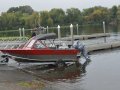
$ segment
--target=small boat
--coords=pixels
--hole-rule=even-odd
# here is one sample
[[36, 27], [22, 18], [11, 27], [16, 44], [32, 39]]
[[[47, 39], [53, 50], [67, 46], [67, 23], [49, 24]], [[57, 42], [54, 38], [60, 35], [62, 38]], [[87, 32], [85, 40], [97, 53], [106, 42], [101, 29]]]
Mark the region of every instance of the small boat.
[[60, 48], [60, 45], [55, 44], [56, 34], [54, 33], [51, 33], [47, 34], [42, 34], [35, 36], [30, 39], [24, 44], [17, 48], [8, 49], [4, 49], [0, 50], [5, 56], [10, 57], [16, 61], [21, 62], [55, 62], [61, 60], [66, 62], [69, 61], [76, 61], [77, 57], [77, 56], [80, 52], [80, 51], [75, 49], [72, 47], [70, 47]]

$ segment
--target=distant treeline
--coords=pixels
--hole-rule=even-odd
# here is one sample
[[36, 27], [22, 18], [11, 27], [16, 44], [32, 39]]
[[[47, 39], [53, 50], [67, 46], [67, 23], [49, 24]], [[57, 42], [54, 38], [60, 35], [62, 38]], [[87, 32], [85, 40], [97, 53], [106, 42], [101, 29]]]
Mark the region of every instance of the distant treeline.
[[12, 7], [6, 12], [1, 13], [0, 20], [0, 30], [6, 30], [17, 29], [21, 27], [28, 28], [33, 28], [40, 25], [43, 26], [57, 26], [58, 24], [61, 25], [65, 25], [76, 24], [82, 25], [83, 24], [99, 24], [103, 22], [104, 21], [108, 24], [110, 24], [115, 25], [119, 23], [120, 19], [120, 5], [118, 6], [114, 6], [110, 8], [103, 7], [99, 6], [97, 6], [90, 8], [84, 9], [81, 11], [77, 8], [70, 8], [65, 11], [63, 9], [59, 8], [54, 8], [49, 11], [42, 11], [38, 12], [33, 10], [32, 7], [25, 5], [27, 6]]

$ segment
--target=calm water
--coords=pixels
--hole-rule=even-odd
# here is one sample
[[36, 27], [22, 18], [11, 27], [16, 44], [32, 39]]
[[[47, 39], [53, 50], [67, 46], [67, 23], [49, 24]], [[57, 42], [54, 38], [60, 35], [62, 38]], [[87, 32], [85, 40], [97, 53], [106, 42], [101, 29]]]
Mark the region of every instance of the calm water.
[[80, 64], [76, 66], [75, 64], [71, 64], [68, 66], [64, 68], [51, 68], [49, 67], [43, 68], [36, 66], [32, 66], [34, 67], [29, 68], [29, 70], [33, 71], [42, 78], [44, 79], [52, 82], [50, 90], [119, 90], [120, 88], [120, 53], [120, 48], [115, 49], [109, 50], [108, 50], [91, 53], [91, 62], [86, 62], [83, 57], [82, 59], [81, 57]]
[[[77, 29], [75, 25], [73, 25], [74, 28], [73, 29], [75, 36], [76, 34], [81, 35], [90, 34], [99, 33], [103, 33], [103, 26], [101, 25], [86, 25], [80, 26], [78, 27], [78, 31], [77, 33]], [[108, 25], [110, 26], [106, 26], [106, 33], [115, 33], [116, 34], [120, 32], [120, 25], [112, 26]], [[71, 35], [70, 34], [70, 27], [69, 26], [65, 27], [66, 26], [61, 26], [61, 30], [60, 28], [61, 32], [61, 36], [63, 37]], [[49, 32], [55, 32], [57, 35], [57, 28], [53, 28], [55, 29], [51, 28], [50, 27]]]
[[[62, 70], [49, 70], [41, 74], [45, 75], [44, 76], [44, 79], [52, 81], [54, 84], [53, 86], [55, 90], [119, 90], [120, 88], [120, 55], [120, 49], [115, 49], [117, 50], [110, 50], [97, 53], [93, 53], [91, 56], [91, 62], [85, 65], [83, 58], [81, 62], [83, 66], [83, 68], [77, 67], [74, 65], [72, 65]], [[48, 75], [50, 76], [47, 76]]]
[[[73, 29], [74, 35], [78, 34], [79, 35], [91, 34], [98, 33], [103, 33], [103, 26], [101, 25], [79, 25], [78, 29], [78, 33], [77, 30], [77, 29], [76, 25], [73, 25]], [[118, 34], [116, 33], [120, 32], [120, 24], [115, 26], [109, 26], [111, 25], [107, 26], [106, 27], [106, 32], [109, 33], [113, 33]], [[68, 26], [61, 26], [60, 32], [61, 30], [61, 36], [63, 37], [71, 35], [70, 34], [70, 27]], [[10, 37], [17, 36], [19, 36], [19, 31], [18, 30], [14, 32], [7, 32], [9, 33], [4, 32], [0, 32], [1, 36], [5, 35], [4, 36], [6, 35]], [[49, 27], [48, 32], [51, 33], [49, 32], [53, 32], [57, 34], [59, 33], [57, 32], [58, 30], [56, 25], [55, 28]], [[27, 30], [26, 28], [25, 32], [25, 36], [30, 37], [32, 33], [31, 34], [31, 30]]]

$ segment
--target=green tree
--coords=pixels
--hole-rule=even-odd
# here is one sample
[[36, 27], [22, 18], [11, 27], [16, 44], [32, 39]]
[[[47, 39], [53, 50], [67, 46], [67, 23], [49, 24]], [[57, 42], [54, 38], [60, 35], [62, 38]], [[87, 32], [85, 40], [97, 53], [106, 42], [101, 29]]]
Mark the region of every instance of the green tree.
[[66, 23], [70, 23], [68, 24], [73, 23], [74, 24], [81, 23], [82, 19], [82, 15], [80, 10], [76, 8], [69, 8], [71, 9], [67, 9], [66, 14], [66, 18], [65, 19]]
[[49, 17], [47, 21], [47, 26], [53, 26], [53, 21], [51, 17]]
[[48, 11], [41, 11], [40, 14], [40, 24], [43, 26], [49, 26], [53, 25], [53, 21], [51, 17], [50, 16]]
[[118, 9], [117, 6], [113, 6], [110, 10], [110, 24], [116, 25], [118, 23], [117, 16]]
[[[84, 22], [91, 23], [100, 23], [104, 21], [108, 22], [109, 18], [109, 10], [108, 9], [104, 7], [98, 6], [99, 7], [95, 7], [87, 9], [83, 11], [84, 18]], [[89, 10], [90, 10], [90, 11], [89, 12]]]
[[52, 17], [53, 22], [55, 25], [62, 24], [64, 23], [65, 13], [62, 9], [56, 8], [54, 8], [49, 11], [50, 15], [51, 19]]
[[118, 7], [117, 14], [117, 18], [120, 23], [120, 4]]
[[33, 14], [26, 17], [25, 18], [25, 26], [27, 26], [29, 28], [33, 28], [37, 26], [39, 26], [40, 22], [40, 18], [38, 13], [37, 12], [33, 12], [35, 13], [31, 13]]
[[111, 17], [112, 19], [116, 19], [117, 17], [117, 10], [118, 12], [117, 6], [113, 6], [110, 11], [111, 11]]
[[84, 24], [88, 23], [93, 24], [100, 23], [104, 21], [111, 24], [117, 24], [119, 20], [120, 23], [120, 4], [117, 8], [117, 6], [113, 6], [113, 7], [109, 9], [104, 7], [98, 6], [90, 8], [85, 9], [84, 8], [82, 12], [77, 8], [70, 8], [66, 10], [66, 12], [64, 11], [60, 8], [54, 8], [49, 11], [40, 11], [39, 13], [34, 11], [31, 7], [26, 5], [27, 6], [12, 7], [6, 12], [2, 13], [0, 17], [0, 30], [17, 29], [21, 27], [29, 28], [33, 28], [40, 25], [45, 26], [53, 26], [60, 24], [60, 25], [71, 24], [69, 23], [76, 24], [80, 24], [84, 23]]
[[19, 12], [31, 14], [35, 11], [32, 9], [33, 8], [27, 5], [25, 6], [13, 7], [10, 8], [7, 12], [8, 13], [15, 12]]
[[83, 9], [82, 16], [83, 14], [83, 23], [91, 23], [91, 19], [90, 15], [94, 12], [94, 8], [86, 8], [88, 9]]
[[89, 16], [92, 12], [93, 14], [94, 8], [86, 8], [88, 9], [83, 9], [82, 15], [85, 16]]
[[17, 12], [12, 12], [10, 13], [3, 13], [1, 16], [1, 25], [2, 29], [17, 29], [21, 27], [25, 27], [25, 21], [26, 19], [29, 15], [25, 13]]

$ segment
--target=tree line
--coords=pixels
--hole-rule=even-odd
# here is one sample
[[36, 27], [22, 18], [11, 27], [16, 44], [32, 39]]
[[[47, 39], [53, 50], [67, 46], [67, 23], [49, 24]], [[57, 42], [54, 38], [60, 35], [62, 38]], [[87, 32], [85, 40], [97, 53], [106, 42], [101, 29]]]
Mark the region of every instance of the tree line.
[[52, 26], [61, 25], [65, 25], [76, 24], [82, 25], [83, 24], [94, 24], [98, 23], [99, 24], [103, 22], [104, 21], [108, 24], [116, 25], [117, 24], [120, 22], [120, 5], [118, 6], [114, 6], [110, 8], [103, 7], [101, 6], [97, 6], [85, 9], [84, 8], [81, 12], [78, 8], [70, 8], [65, 11], [63, 9], [59, 8], [54, 8], [49, 11], [40, 11], [38, 12], [33, 10], [31, 6], [27, 6], [27, 5], [25, 6], [13, 7], [9, 8], [7, 12], [2, 12], [0, 18], [0, 30], [6, 30], [17, 29], [21, 27], [28, 28], [33, 28], [40, 25], [45, 27], [47, 26], [51, 27]]

